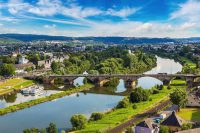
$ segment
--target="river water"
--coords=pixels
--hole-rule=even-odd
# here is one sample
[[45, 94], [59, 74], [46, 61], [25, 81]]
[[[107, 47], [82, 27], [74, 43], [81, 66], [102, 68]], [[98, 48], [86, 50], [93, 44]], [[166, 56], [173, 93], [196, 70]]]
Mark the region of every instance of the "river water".
[[[44, 103], [11, 113], [1, 116], [0, 117], [0, 133], [21, 133], [23, 129], [28, 128], [36, 127], [37, 128], [43, 128], [47, 127], [50, 122], [54, 122], [59, 129], [65, 129], [71, 127], [70, 120], [71, 116], [78, 113], [85, 114], [88, 118], [92, 112], [101, 112], [109, 110], [115, 106], [116, 106], [119, 101], [124, 98], [121, 96], [117, 96], [105, 94], [84, 93], [80, 92], [81, 93], [70, 95], [71, 96], [66, 96], [62, 98]], [[157, 66], [151, 70], [145, 73], [155, 74], [158, 73], [175, 73], [181, 71], [182, 67], [180, 64], [175, 62], [174, 60], [157, 57]], [[160, 80], [148, 77], [143, 78], [139, 78], [137, 86], [141, 86], [148, 89], [157, 84], [161, 84]], [[9, 100], [5, 100], [4, 98], [0, 99], [0, 107], [3, 107], [15, 104], [15, 103], [20, 101], [25, 98], [18, 94], [14, 96]], [[122, 92], [126, 90], [123, 80], [120, 80], [120, 82], [116, 89], [112, 90], [117, 93]], [[80, 77], [75, 83], [80, 85], [83, 83]]]

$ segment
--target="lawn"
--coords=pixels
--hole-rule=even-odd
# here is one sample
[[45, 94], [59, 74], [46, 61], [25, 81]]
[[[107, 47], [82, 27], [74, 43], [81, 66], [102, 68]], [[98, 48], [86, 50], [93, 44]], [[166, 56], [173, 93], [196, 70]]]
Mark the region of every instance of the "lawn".
[[[132, 108], [133, 104], [130, 104], [129, 107], [120, 109], [116, 109], [116, 110], [109, 112], [111, 113], [106, 113], [102, 119], [101, 120], [89, 122], [86, 126], [86, 128], [82, 130], [76, 132], [86, 133], [91, 132], [98, 132], [96, 131], [105, 132], [110, 128], [112, 128], [118, 125], [119, 124], [124, 122], [131, 118], [133, 116], [139, 113], [141, 113], [152, 107], [160, 102], [165, 99], [168, 99], [168, 94], [174, 90], [176, 88], [173, 86], [172, 85], [172, 89], [168, 90], [166, 86], [165, 86], [163, 90], [160, 91], [160, 93], [152, 95], [151, 96], [152, 101], [148, 101], [144, 102], [136, 103], [137, 109], [134, 109]], [[175, 87], [177, 88], [177, 86]], [[183, 88], [182, 86], [181, 88]]]
[[12, 78], [14, 79], [9, 79], [5, 81], [1, 81], [0, 84], [0, 94], [3, 94], [8, 93], [12, 91], [21, 89], [28, 86], [32, 85], [35, 83], [31, 80], [27, 80], [22, 78]]
[[173, 86], [182, 85], [186, 85], [186, 81], [181, 79], [175, 79], [171, 81], [170, 85], [175, 85]]
[[178, 112], [178, 115], [182, 118], [186, 120], [196, 121], [200, 122], [200, 108], [184, 108], [179, 111], [181, 112]]
[[196, 68], [196, 64], [190, 60], [184, 57], [180, 57], [182, 58], [180, 59], [186, 63], [183, 65], [187, 65], [191, 68]]

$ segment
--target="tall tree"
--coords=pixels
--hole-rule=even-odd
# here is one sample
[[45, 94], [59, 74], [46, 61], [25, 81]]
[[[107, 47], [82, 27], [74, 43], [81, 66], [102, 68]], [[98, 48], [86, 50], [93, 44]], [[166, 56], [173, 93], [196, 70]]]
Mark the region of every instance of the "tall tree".
[[185, 107], [185, 106], [187, 103], [187, 94], [186, 90], [177, 88], [174, 92], [170, 94], [170, 99], [174, 105], [175, 104], [178, 105], [179, 109], [179, 111], [181, 107]]

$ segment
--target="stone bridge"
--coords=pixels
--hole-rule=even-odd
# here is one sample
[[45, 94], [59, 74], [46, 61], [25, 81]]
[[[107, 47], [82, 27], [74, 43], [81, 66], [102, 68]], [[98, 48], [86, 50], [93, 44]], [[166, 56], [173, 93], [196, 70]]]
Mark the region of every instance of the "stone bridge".
[[91, 81], [93, 83], [97, 86], [102, 86], [105, 82], [109, 81], [110, 78], [114, 78], [115, 77], [121, 79], [123, 79], [125, 83], [126, 88], [129, 88], [134, 87], [135, 83], [139, 78], [146, 77], [150, 77], [155, 78], [163, 82], [164, 85], [168, 85], [172, 79], [177, 78], [177, 77], [186, 79], [186, 81], [190, 86], [194, 82], [196, 78], [200, 78], [200, 75], [192, 74], [172, 74], [160, 73], [158, 74], [101, 74], [97, 75], [91, 74], [85, 75], [85, 74], [67, 75], [50, 75], [43, 78], [44, 83], [49, 83], [53, 84], [55, 79], [57, 79], [58, 78], [63, 80], [65, 84], [73, 84], [73, 82], [76, 78], [80, 77], [84, 77]]

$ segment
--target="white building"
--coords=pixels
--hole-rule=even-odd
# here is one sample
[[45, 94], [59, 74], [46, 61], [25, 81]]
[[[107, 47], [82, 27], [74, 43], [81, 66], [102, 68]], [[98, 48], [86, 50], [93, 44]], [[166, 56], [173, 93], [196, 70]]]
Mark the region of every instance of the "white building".
[[21, 56], [20, 58], [19, 56], [18, 64], [24, 64], [28, 63], [28, 60], [24, 57], [26, 56]]

